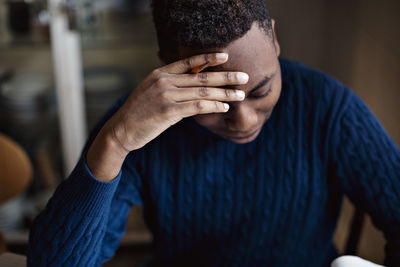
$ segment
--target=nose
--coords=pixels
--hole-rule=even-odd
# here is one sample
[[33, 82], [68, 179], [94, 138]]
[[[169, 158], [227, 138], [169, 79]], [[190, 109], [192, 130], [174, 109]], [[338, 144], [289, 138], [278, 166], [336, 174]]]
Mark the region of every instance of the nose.
[[246, 103], [242, 102], [240, 103], [230, 103], [230, 110], [226, 113], [225, 122], [228, 129], [233, 132], [248, 133], [254, 130], [258, 122], [257, 114], [255, 110]]

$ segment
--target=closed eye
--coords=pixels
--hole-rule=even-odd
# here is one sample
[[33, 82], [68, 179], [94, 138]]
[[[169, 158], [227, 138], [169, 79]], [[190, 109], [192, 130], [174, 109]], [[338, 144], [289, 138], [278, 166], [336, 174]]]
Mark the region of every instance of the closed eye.
[[[265, 93], [258, 94], [254, 93], [250, 95], [248, 95], [248, 99], [249, 98], [257, 99], [266, 97], [272, 92], [272, 88], [270, 86], [265, 92]], [[262, 90], [257, 90], [260, 91]]]

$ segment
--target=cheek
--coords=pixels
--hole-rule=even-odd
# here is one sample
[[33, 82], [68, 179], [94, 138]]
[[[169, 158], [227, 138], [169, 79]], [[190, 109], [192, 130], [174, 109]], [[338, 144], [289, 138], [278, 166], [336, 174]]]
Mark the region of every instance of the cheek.
[[268, 113], [274, 108], [278, 101], [280, 96], [281, 90], [280, 88], [277, 88], [272, 90], [268, 97], [259, 101], [255, 101], [254, 104], [253, 104], [257, 113], [264, 113], [262, 114]]
[[268, 99], [268, 105], [267, 103], [268, 109], [273, 109], [277, 103], [280, 97], [281, 91], [281, 87], [279, 86], [271, 92], [271, 94]]
[[193, 117], [197, 123], [207, 128], [216, 128], [220, 125], [222, 120], [223, 120], [223, 115], [219, 114], [200, 114], [202, 115], [197, 115]]
[[278, 101], [280, 97], [281, 93], [281, 87], [282, 87], [280, 78], [273, 84], [273, 89], [270, 94], [267, 98], [265, 103], [266, 109], [271, 110], [274, 108]]
[[258, 117], [260, 122], [265, 122], [271, 116], [272, 112], [278, 101], [280, 97], [281, 91], [281, 87], [277, 85], [271, 92], [269, 96], [262, 100], [257, 103], [253, 103]]

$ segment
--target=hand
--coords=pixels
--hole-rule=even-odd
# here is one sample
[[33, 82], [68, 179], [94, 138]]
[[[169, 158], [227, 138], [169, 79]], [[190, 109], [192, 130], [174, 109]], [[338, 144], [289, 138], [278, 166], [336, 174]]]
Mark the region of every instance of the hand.
[[[118, 155], [121, 167], [124, 158], [131, 151], [141, 148], [164, 131], [184, 118], [199, 114], [228, 112], [229, 104], [223, 102], [242, 101], [245, 96], [244, 91], [218, 88], [224, 86], [246, 84], [249, 78], [247, 74], [239, 72], [206, 72], [195, 74], [188, 74], [193, 68], [207, 64], [207, 66], [216, 66], [225, 63], [228, 59], [228, 55], [224, 53], [214, 53], [195, 56], [181, 60], [155, 70], [139, 84], [124, 104], [104, 126], [88, 152], [88, 164], [93, 173], [92, 165], [100, 165], [92, 162], [99, 159], [99, 153], [104, 154], [104, 149], [113, 150], [111, 154]], [[97, 149], [91, 148], [97, 145]], [[105, 146], [105, 142], [110, 144]]]

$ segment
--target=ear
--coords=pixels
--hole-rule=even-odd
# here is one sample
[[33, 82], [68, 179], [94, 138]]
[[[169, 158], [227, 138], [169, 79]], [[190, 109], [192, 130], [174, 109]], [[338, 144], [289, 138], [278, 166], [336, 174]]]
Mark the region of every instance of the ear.
[[162, 65], [166, 65], [165, 61], [163, 60], [161, 56], [160, 51], [157, 52], [157, 57], [159, 58], [160, 62]]
[[274, 19], [270, 20], [272, 21], [272, 26], [273, 40], [277, 56], [279, 57], [280, 53], [280, 47], [277, 37], [275, 27], [275, 21]]

